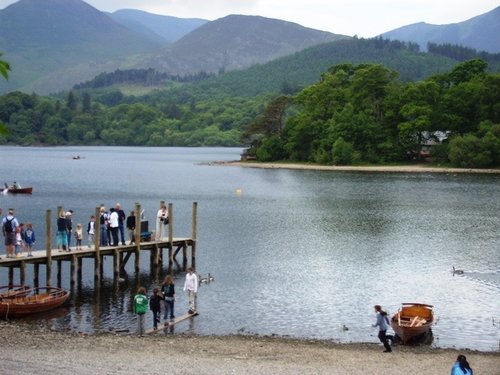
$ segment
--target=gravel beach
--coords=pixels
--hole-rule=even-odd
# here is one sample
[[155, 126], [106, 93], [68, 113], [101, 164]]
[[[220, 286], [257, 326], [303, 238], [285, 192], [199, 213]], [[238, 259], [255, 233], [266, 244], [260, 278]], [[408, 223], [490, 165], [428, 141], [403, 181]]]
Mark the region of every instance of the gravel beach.
[[0, 355], [0, 375], [41, 374], [60, 375], [101, 374], [146, 374], [150, 375], [181, 374], [378, 374], [392, 375], [411, 374], [425, 375], [448, 374], [459, 352], [465, 354], [476, 374], [489, 375], [500, 375], [500, 353], [435, 349], [426, 347], [411, 347], [395, 346], [393, 353], [382, 353], [382, 345], [366, 344], [337, 344], [325, 341], [301, 340], [273, 337], [233, 336], [202, 336], [159, 334], [142, 337], [126, 334], [115, 334], [111, 333], [90, 335], [43, 330], [33, 331], [14, 321], [9, 322], [1, 321], [0, 326], [0, 337], [2, 344]]

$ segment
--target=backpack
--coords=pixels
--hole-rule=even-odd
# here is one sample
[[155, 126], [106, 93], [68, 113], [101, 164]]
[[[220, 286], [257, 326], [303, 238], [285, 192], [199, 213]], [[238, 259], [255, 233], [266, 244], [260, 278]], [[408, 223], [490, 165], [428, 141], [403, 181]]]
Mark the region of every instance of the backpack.
[[4, 224], [4, 229], [6, 233], [10, 233], [14, 232], [14, 227], [12, 223], [12, 222], [14, 219], [14, 217], [11, 219], [10, 220], [6, 218], [6, 220]]

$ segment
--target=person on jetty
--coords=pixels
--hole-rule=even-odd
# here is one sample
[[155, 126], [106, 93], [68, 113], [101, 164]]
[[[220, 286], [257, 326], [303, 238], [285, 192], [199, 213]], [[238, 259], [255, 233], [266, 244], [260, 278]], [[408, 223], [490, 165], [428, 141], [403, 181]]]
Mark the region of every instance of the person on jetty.
[[24, 233], [24, 239], [28, 254], [27, 256], [29, 257], [33, 257], [32, 253], [33, 247], [36, 241], [35, 234], [32, 223], [27, 223], [26, 228], [27, 226], [27, 228]]
[[153, 315], [154, 328], [155, 330], [158, 328], [158, 324], [160, 321], [161, 305], [161, 301], [163, 297], [159, 292], [159, 288], [153, 288], [153, 293], [150, 297], [149, 302], [150, 310], [152, 311]]
[[122, 245], [126, 245], [125, 240], [124, 227], [124, 223], [126, 219], [126, 217], [125, 213], [122, 209], [120, 203], [116, 203], [115, 206], [115, 211], [117, 212], [118, 216], [119, 231], [121, 243]]
[[107, 246], [108, 244], [108, 238], [107, 234], [108, 226], [108, 213], [107, 213], [104, 205], [103, 204], [100, 208], [100, 246]]
[[163, 237], [163, 228], [166, 222], [167, 224], [168, 222], [168, 212], [167, 207], [165, 203], [162, 203], [157, 213], [156, 228], [155, 236], [155, 240], [158, 241]]
[[95, 243], [95, 216], [93, 215], [91, 215], [88, 223], [87, 226], [88, 244], [88, 248], [90, 248], [94, 247]]
[[186, 276], [183, 290], [188, 292], [188, 299], [189, 307], [188, 314], [194, 314], [196, 311], [196, 295], [198, 287], [198, 279], [197, 275], [193, 271], [193, 267], [189, 267]]
[[66, 212], [65, 217], [66, 215], [67, 231], [67, 241], [68, 251], [72, 250], [70, 249], [71, 237], [73, 226], [72, 218], [73, 212], [74, 211], [70, 210]]
[[161, 287], [161, 289], [164, 299], [164, 315], [163, 317], [165, 322], [169, 317], [172, 322], [175, 318], [174, 310], [175, 298], [175, 286], [172, 278], [169, 274], [165, 278]]
[[77, 223], [75, 231], [76, 246], [76, 250], [82, 250], [83, 229], [83, 227], [81, 223]]
[[468, 362], [466, 359], [465, 355], [458, 355], [457, 359], [453, 366], [451, 370], [451, 375], [473, 375], [473, 371]]
[[70, 251], [68, 247], [67, 224], [65, 212], [62, 209], [59, 213], [59, 216], [57, 220], [57, 230], [56, 237], [57, 249], [60, 251]]
[[135, 212], [133, 211], [131, 211], [129, 216], [128, 216], [126, 220], [126, 224], [130, 241], [130, 245], [135, 244], [135, 231], [136, 223]]
[[111, 207], [110, 209], [109, 222], [109, 227], [111, 234], [110, 245], [113, 246], [118, 246], [119, 244], [119, 216], [115, 209], [116, 208]]
[[16, 229], [19, 225], [19, 223], [15, 217], [13, 208], [9, 208], [8, 213], [2, 220], [2, 231], [5, 239], [5, 243], [6, 251], [7, 258], [15, 258]]
[[23, 237], [24, 239], [24, 233], [23, 229], [24, 225], [25, 224], [21, 223], [16, 227], [15, 238], [15, 251], [16, 257], [23, 257], [24, 242]]
[[139, 287], [137, 293], [134, 298], [133, 305], [133, 311], [137, 316], [137, 323], [138, 321], [137, 329], [137, 333], [139, 336], [143, 336], [145, 332], [145, 315], [147, 311], [148, 305], [148, 299], [146, 295], [146, 289], [143, 287]]
[[388, 314], [382, 309], [380, 305], [375, 305], [374, 308], [377, 315], [376, 323], [372, 327], [379, 327], [378, 337], [384, 346], [385, 350], [383, 351], [387, 353], [389, 352], [393, 352], [387, 338], [386, 334], [388, 327], [389, 323]]

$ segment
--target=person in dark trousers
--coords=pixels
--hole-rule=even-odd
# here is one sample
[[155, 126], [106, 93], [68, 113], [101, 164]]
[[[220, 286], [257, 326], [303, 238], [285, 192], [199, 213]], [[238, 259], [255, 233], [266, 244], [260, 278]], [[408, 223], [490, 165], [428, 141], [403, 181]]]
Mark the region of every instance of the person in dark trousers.
[[161, 301], [163, 297], [159, 292], [159, 288], [153, 288], [153, 293], [150, 297], [150, 299], [149, 303], [150, 309], [153, 313], [154, 328], [155, 330], [158, 328], [158, 324], [160, 321], [161, 305]]
[[129, 216], [128, 216], [126, 220], [126, 224], [129, 236], [130, 241], [130, 245], [134, 243], [135, 245], [135, 231], [136, 223], [135, 212], [133, 211], [131, 211]]
[[175, 286], [172, 278], [169, 274], [165, 278], [161, 288], [162, 293], [164, 297], [164, 303], [165, 307], [164, 314], [164, 320], [170, 319], [170, 321], [173, 321], [175, 317], [174, 311], [175, 297]]
[[117, 211], [118, 216], [119, 232], [121, 243], [122, 245], [126, 245], [125, 241], [124, 228], [124, 223], [126, 219], [126, 217], [125, 213], [122, 209], [120, 203], [116, 203], [115, 208], [116, 213]]
[[384, 346], [385, 349], [384, 352], [392, 352], [392, 350], [387, 337], [386, 334], [388, 327], [389, 323], [388, 314], [382, 309], [380, 305], [375, 305], [374, 308], [377, 314], [377, 318], [376, 323], [372, 327], [379, 327], [378, 337]]

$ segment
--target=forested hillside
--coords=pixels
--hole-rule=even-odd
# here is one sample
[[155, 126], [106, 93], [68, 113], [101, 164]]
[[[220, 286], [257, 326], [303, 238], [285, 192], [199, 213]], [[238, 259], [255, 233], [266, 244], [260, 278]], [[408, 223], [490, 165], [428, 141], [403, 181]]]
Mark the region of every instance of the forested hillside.
[[477, 59], [459, 64], [449, 72], [432, 76], [423, 81], [404, 83], [398, 77], [398, 73], [379, 64], [343, 64], [333, 67], [323, 74], [319, 82], [306, 88], [294, 96], [281, 96], [270, 102], [261, 116], [246, 129], [245, 137], [252, 145], [249, 154], [262, 161], [297, 161], [324, 164], [380, 164], [407, 162], [420, 159], [430, 155], [434, 162], [454, 165], [460, 167], [500, 167], [500, 75], [487, 73], [487, 65], [484, 61]]

